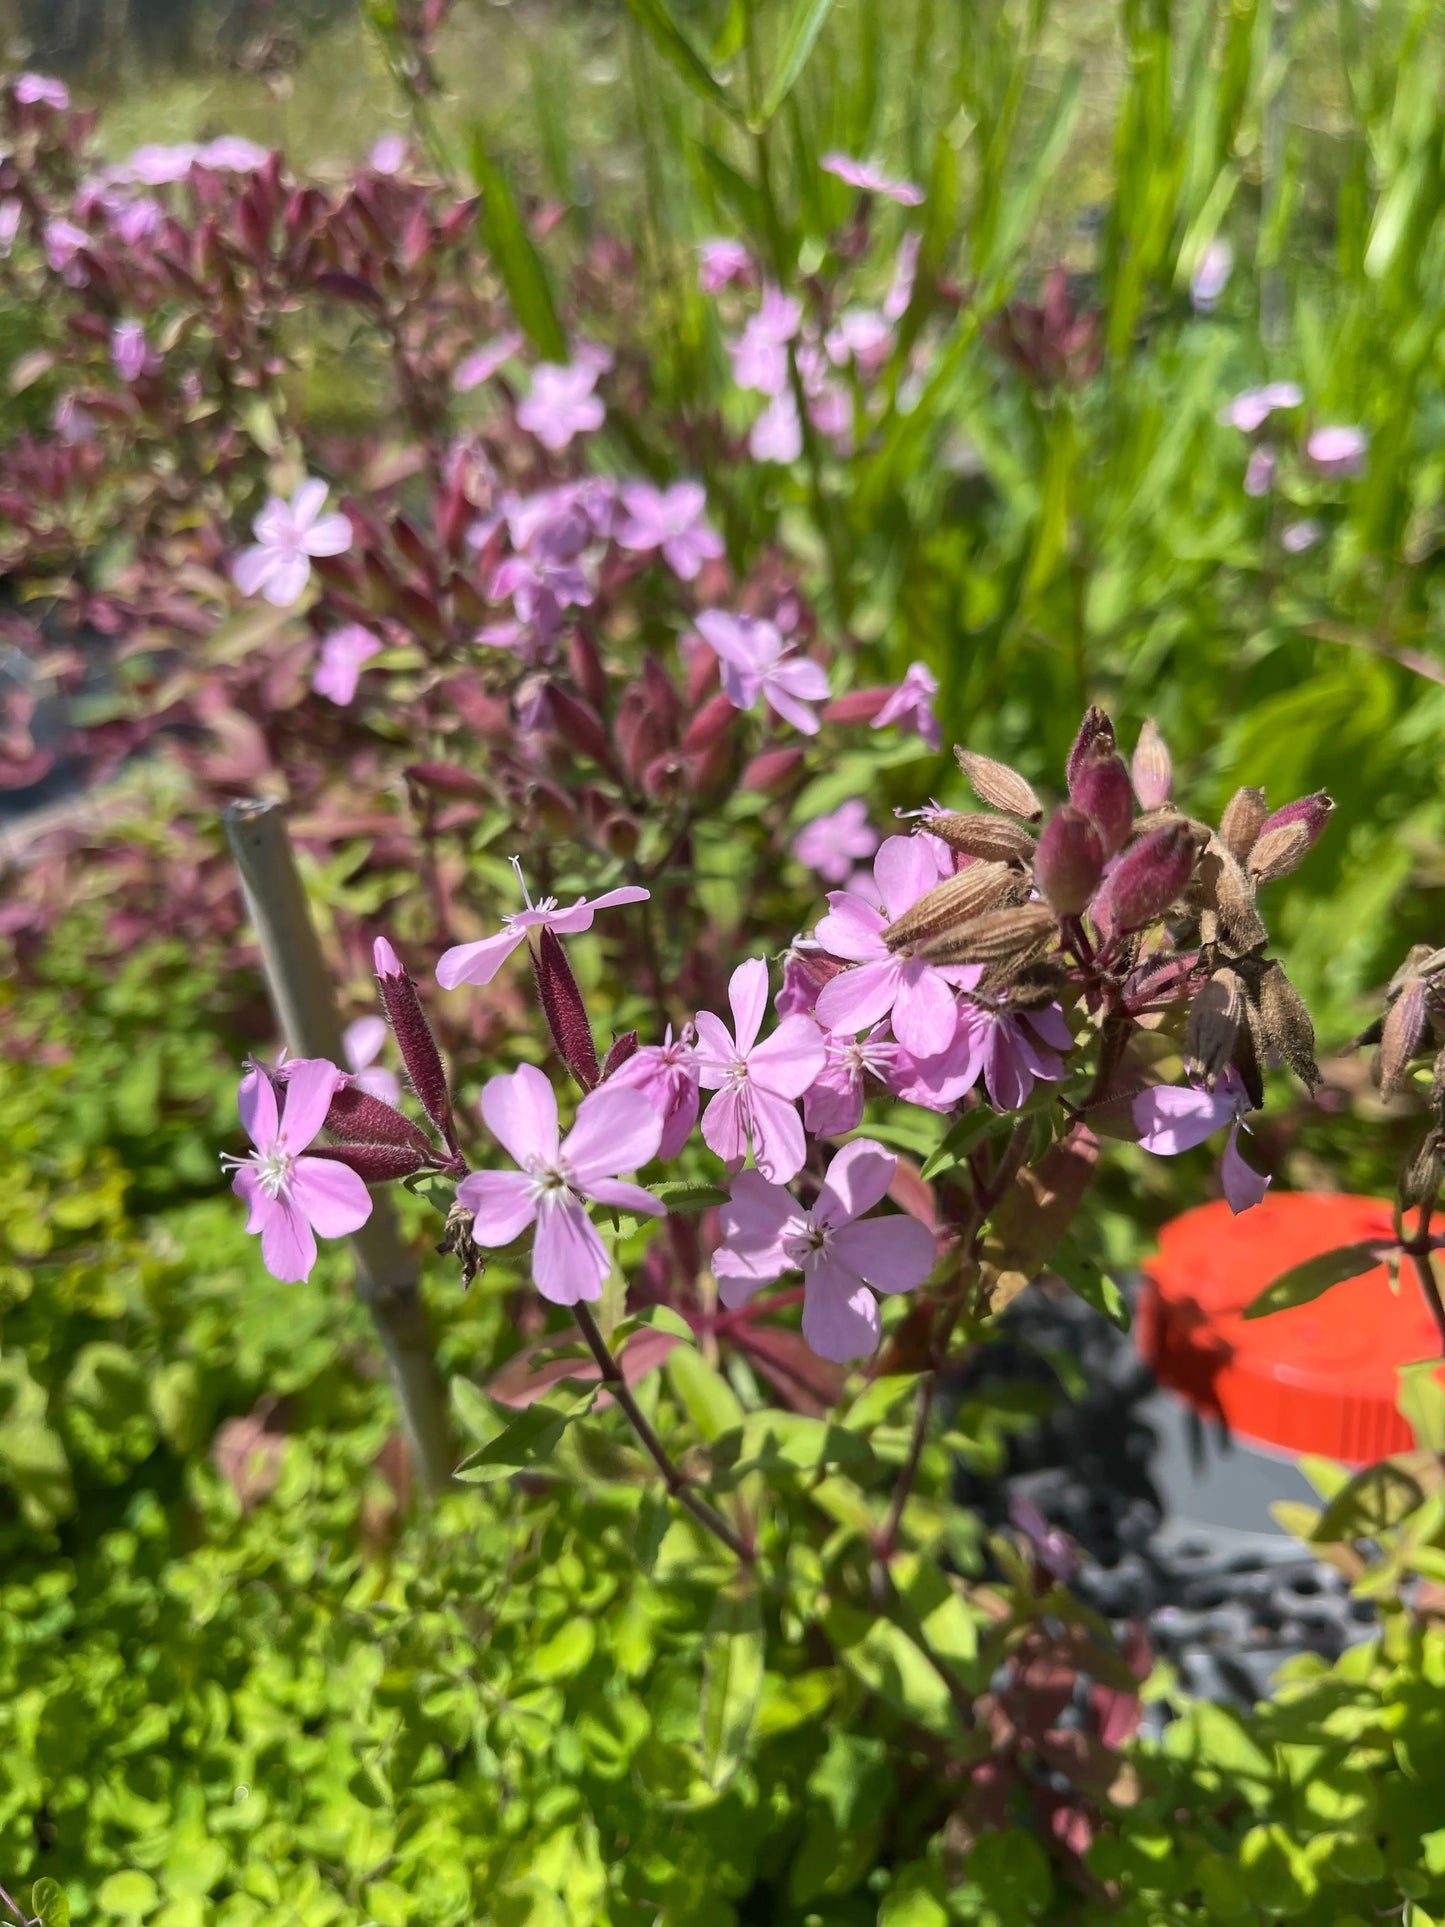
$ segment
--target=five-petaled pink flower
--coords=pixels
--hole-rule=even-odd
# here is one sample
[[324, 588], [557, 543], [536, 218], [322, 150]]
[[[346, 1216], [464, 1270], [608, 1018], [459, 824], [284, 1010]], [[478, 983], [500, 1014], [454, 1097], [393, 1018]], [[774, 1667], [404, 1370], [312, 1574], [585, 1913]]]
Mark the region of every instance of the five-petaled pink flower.
[[[921, 1059], [901, 1051], [886, 1079], [895, 1096], [937, 1111], [947, 1111], [982, 1080], [994, 1109], [1003, 1112], [1022, 1109], [1038, 1080], [1058, 1081], [1066, 1068], [1058, 1053], [1072, 1050], [1073, 1037], [1058, 1005], [1023, 1013], [987, 1009], [964, 998], [959, 999], [956, 1030], [949, 1046], [940, 1054]], [[964, 989], [972, 988], [983, 972], [979, 966], [961, 966], [958, 981]]]
[[660, 549], [667, 564], [681, 580], [693, 581], [706, 561], [719, 558], [725, 550], [721, 539], [705, 520], [706, 495], [701, 483], [682, 481], [660, 490], [647, 483], [629, 483], [620, 491], [624, 515], [615, 533], [621, 547], [639, 553]]
[[789, 360], [786, 346], [798, 333], [802, 320], [802, 308], [797, 300], [771, 285], [764, 289], [759, 311], [749, 318], [737, 340], [727, 343], [733, 362], [733, 375], [737, 386], [773, 397], [781, 396], [789, 383]]
[[607, 1077], [607, 1085], [638, 1090], [656, 1110], [662, 1122], [662, 1134], [657, 1155], [667, 1162], [677, 1156], [689, 1138], [699, 1112], [699, 1069], [693, 1025], [686, 1025], [676, 1040], [669, 1024], [663, 1044], [639, 1048]]
[[702, 293], [713, 294], [733, 282], [745, 282], [753, 271], [751, 256], [743, 243], [731, 238], [715, 238], [701, 243], [699, 247], [699, 285]]
[[560, 1142], [556, 1097], [545, 1075], [527, 1064], [513, 1073], [492, 1078], [482, 1091], [481, 1113], [489, 1129], [522, 1169], [516, 1172], [481, 1171], [470, 1174], [457, 1187], [457, 1202], [475, 1215], [470, 1234], [482, 1247], [505, 1247], [536, 1223], [531, 1275], [540, 1294], [555, 1304], [569, 1305], [598, 1299], [610, 1270], [610, 1254], [584, 1210], [587, 1198], [634, 1213], [665, 1216], [665, 1207], [644, 1188], [620, 1180], [620, 1173], [635, 1171], [656, 1156], [662, 1129], [661, 1118], [640, 1092], [605, 1085], [583, 1098], [568, 1137]]
[[941, 730], [933, 711], [933, 703], [939, 687], [937, 678], [924, 663], [916, 661], [909, 666], [902, 682], [894, 688], [872, 720], [871, 727], [876, 729], [891, 725], [916, 733], [935, 751], [941, 747]]
[[752, 1171], [741, 1173], [721, 1214], [724, 1243], [710, 1259], [722, 1302], [731, 1309], [743, 1304], [762, 1285], [795, 1268], [804, 1272], [803, 1336], [817, 1355], [838, 1363], [871, 1355], [877, 1348], [881, 1326], [875, 1292], [896, 1293], [912, 1289], [926, 1281], [935, 1261], [935, 1238], [925, 1225], [905, 1215], [859, 1220], [886, 1196], [898, 1159], [873, 1140], [860, 1139], [844, 1147], [831, 1161], [815, 1203], [807, 1210], [785, 1190]]
[[812, 820], [799, 832], [792, 845], [793, 855], [826, 881], [842, 883], [848, 879], [855, 864], [872, 856], [879, 846], [879, 836], [868, 821], [867, 808], [861, 799], [852, 798], [832, 812]]
[[577, 434], [598, 429], [606, 417], [602, 400], [593, 393], [599, 370], [592, 357], [571, 364], [542, 363], [534, 370], [529, 394], [516, 408], [517, 423], [553, 453], [565, 448]]
[[260, 595], [277, 607], [291, 607], [302, 597], [309, 579], [311, 558], [335, 556], [351, 548], [353, 536], [351, 525], [344, 513], [322, 514], [328, 492], [326, 482], [310, 477], [299, 486], [289, 503], [272, 496], [252, 523], [257, 542], [241, 552], [232, 565], [232, 579], [243, 595]]
[[889, 176], [874, 165], [836, 151], [825, 155], [820, 164], [823, 170], [862, 191], [877, 194], [904, 206], [919, 206], [925, 198], [922, 189], [914, 183]]
[[738, 709], [753, 709], [760, 694], [774, 711], [805, 734], [816, 734], [820, 723], [806, 704], [827, 699], [829, 691], [824, 669], [804, 657], [789, 654], [792, 646], [772, 622], [710, 609], [697, 615], [696, 627], [720, 661], [723, 693]]
[[312, 690], [341, 706], [348, 706], [355, 697], [361, 669], [365, 662], [382, 651], [382, 642], [360, 623], [350, 623], [324, 638], [311, 682]]
[[[507, 957], [524, 942], [529, 928], [547, 926], [558, 934], [574, 934], [590, 929], [596, 910], [648, 900], [651, 892], [639, 886], [622, 886], [590, 901], [584, 895], [567, 908], [559, 908], [556, 899], [548, 897], [533, 905], [524, 882], [522, 886], [526, 906], [522, 911], [503, 915], [504, 930], [494, 936], [448, 949], [437, 962], [436, 979], [443, 989], [452, 989], [464, 983], [488, 984]], [[512, 863], [521, 882], [520, 866], [515, 858]]]
[[761, 958], [739, 964], [729, 980], [729, 1001], [734, 1019], [735, 1035], [713, 1012], [699, 1012], [696, 1019], [700, 1085], [716, 1092], [702, 1118], [703, 1141], [733, 1170], [741, 1168], [750, 1142], [757, 1168], [770, 1183], [787, 1183], [802, 1167], [805, 1157], [804, 1133], [795, 1105], [825, 1067], [825, 1047], [822, 1033], [810, 1016], [786, 1016], [767, 1040], [756, 1042], [768, 1002], [768, 968]]
[[1193, 1086], [1158, 1085], [1136, 1096], [1131, 1109], [1141, 1148], [1156, 1155], [1175, 1155], [1200, 1145], [1227, 1122], [1231, 1126], [1220, 1166], [1221, 1186], [1235, 1216], [1261, 1202], [1272, 1179], [1251, 1169], [1239, 1151], [1238, 1139], [1248, 1098], [1236, 1073], [1228, 1071], [1212, 1092]]
[[862, 1119], [866, 1093], [866, 1079], [871, 1076], [883, 1083], [889, 1079], [899, 1055], [898, 1047], [887, 1039], [886, 1026], [879, 1025], [865, 1037], [854, 1038], [840, 1032], [827, 1035], [825, 1067], [804, 1096], [804, 1120], [807, 1130], [819, 1137], [840, 1136], [857, 1129]]
[[324, 1059], [301, 1059], [288, 1064], [282, 1106], [269, 1074], [254, 1065], [242, 1080], [238, 1097], [241, 1119], [254, 1148], [247, 1158], [222, 1160], [235, 1169], [231, 1188], [250, 1206], [246, 1230], [260, 1233], [263, 1262], [273, 1277], [284, 1282], [300, 1282], [308, 1278], [317, 1256], [315, 1236], [340, 1237], [357, 1230], [370, 1217], [372, 1202], [362, 1177], [345, 1165], [322, 1156], [304, 1154], [322, 1127], [339, 1079], [336, 1067]]
[[890, 1016], [894, 1036], [912, 1056], [925, 1060], [947, 1050], [954, 1040], [957, 1023], [955, 985], [972, 983], [968, 966], [939, 966], [887, 946], [885, 930], [949, 873], [943, 869], [939, 852], [950, 855], [935, 838], [917, 836], [887, 838], [874, 861], [873, 878], [884, 906], [881, 912], [855, 891], [829, 893], [829, 911], [816, 927], [816, 940], [831, 955], [856, 966], [831, 979], [818, 994], [817, 1015], [828, 1031], [859, 1032]]
[[44, 105], [56, 111], [64, 111], [70, 106], [70, 96], [66, 84], [54, 77], [31, 72], [19, 74], [14, 83], [14, 98], [18, 103], [26, 105]]
[[144, 375], [155, 372], [160, 364], [160, 358], [150, 346], [143, 325], [137, 321], [120, 321], [112, 326], [110, 346], [112, 363], [119, 377], [127, 383], [134, 383]]

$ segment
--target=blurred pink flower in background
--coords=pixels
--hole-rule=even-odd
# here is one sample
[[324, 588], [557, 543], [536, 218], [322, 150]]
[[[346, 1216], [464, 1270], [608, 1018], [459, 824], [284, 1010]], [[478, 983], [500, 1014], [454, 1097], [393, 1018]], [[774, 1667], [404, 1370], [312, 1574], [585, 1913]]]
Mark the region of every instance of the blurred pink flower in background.
[[1334, 477], [1350, 477], [1362, 473], [1368, 446], [1368, 437], [1358, 426], [1326, 425], [1311, 431], [1306, 443], [1306, 453], [1309, 459], [1322, 474]]
[[1218, 418], [1221, 424], [1231, 426], [1250, 434], [1262, 426], [1272, 412], [1294, 409], [1302, 405], [1304, 397], [1300, 385], [1290, 382], [1275, 382], [1262, 387], [1241, 392], [1219, 411]]
[[925, 198], [923, 190], [913, 182], [889, 176], [872, 164], [836, 151], [824, 155], [820, 163], [823, 170], [862, 191], [877, 194], [904, 206], [919, 206]]
[[1207, 314], [1214, 312], [1231, 275], [1234, 259], [1233, 249], [1226, 239], [1217, 238], [1208, 244], [1193, 275], [1190, 286], [1191, 302], [1197, 312]]
[[393, 1072], [375, 1062], [385, 1044], [390, 1029], [383, 1017], [370, 1015], [356, 1020], [344, 1029], [342, 1043], [351, 1083], [371, 1096], [395, 1107], [400, 1103], [402, 1093], [399, 1080]]
[[54, 77], [26, 71], [16, 78], [13, 89], [15, 101], [25, 105], [44, 105], [56, 111], [65, 111], [70, 105], [69, 91], [63, 82]]
[[813, 819], [798, 834], [792, 844], [793, 855], [827, 882], [844, 883], [850, 875], [856, 862], [868, 859], [878, 849], [880, 837], [869, 821], [866, 807], [861, 799], [854, 798], [846, 801], [832, 812]]
[[156, 372], [160, 366], [160, 358], [150, 346], [143, 325], [135, 321], [121, 321], [114, 325], [111, 332], [110, 348], [112, 363], [117, 373], [124, 382], [133, 383], [146, 374]]
[[490, 379], [506, 361], [518, 354], [524, 346], [524, 338], [520, 331], [513, 330], [495, 338], [481, 346], [457, 365], [453, 378], [453, 386], [458, 393], [468, 392]]
[[699, 285], [703, 293], [713, 294], [730, 284], [746, 281], [751, 275], [753, 265], [748, 249], [740, 242], [726, 237], [704, 241], [699, 248]]
[[272, 496], [252, 524], [256, 542], [236, 556], [232, 566], [232, 580], [244, 596], [260, 595], [276, 607], [290, 607], [300, 600], [309, 580], [311, 558], [342, 554], [352, 546], [352, 527], [344, 513], [322, 514], [329, 489], [324, 481], [311, 477], [302, 482], [289, 503]]
[[776, 398], [784, 392], [789, 380], [787, 345], [798, 333], [803, 315], [798, 301], [771, 285], [764, 289], [760, 308], [747, 322], [738, 338], [728, 344], [737, 386]]
[[598, 429], [606, 416], [603, 402], [593, 392], [599, 371], [593, 360], [577, 360], [570, 364], [540, 363], [534, 371], [529, 395], [517, 405], [516, 418], [519, 425], [554, 453], [566, 448], [576, 435]]
[[941, 747], [941, 730], [933, 712], [933, 703], [939, 687], [937, 679], [925, 663], [915, 661], [909, 667], [902, 682], [891, 692], [872, 720], [871, 727], [876, 729], [890, 725], [916, 733], [935, 751]]
[[775, 712], [805, 734], [817, 734], [819, 721], [807, 704], [828, 698], [827, 676], [821, 666], [802, 656], [789, 654], [792, 646], [772, 622], [710, 609], [699, 614], [695, 626], [719, 659], [723, 692], [737, 709], [752, 710], [760, 695]]
[[616, 530], [616, 539], [622, 547], [638, 553], [660, 549], [666, 563], [681, 580], [694, 580], [706, 561], [720, 558], [725, 551], [722, 539], [705, 521], [706, 497], [702, 484], [683, 480], [662, 490], [643, 482], [625, 484], [621, 491], [623, 518]]
[[325, 637], [311, 681], [312, 690], [342, 707], [349, 705], [355, 697], [361, 668], [367, 660], [381, 652], [383, 645], [375, 635], [361, 624], [351, 623]]
[[753, 459], [760, 462], [790, 463], [798, 458], [802, 449], [802, 432], [795, 401], [791, 392], [784, 392], [771, 401], [754, 423], [749, 436], [749, 452]]

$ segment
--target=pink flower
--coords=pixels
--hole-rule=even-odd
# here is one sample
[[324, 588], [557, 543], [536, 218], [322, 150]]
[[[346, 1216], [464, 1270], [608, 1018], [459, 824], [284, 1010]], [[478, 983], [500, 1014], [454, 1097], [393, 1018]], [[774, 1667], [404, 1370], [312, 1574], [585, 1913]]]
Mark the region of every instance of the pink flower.
[[96, 419], [75, 396], [67, 394], [60, 399], [52, 413], [52, 426], [60, 440], [70, 446], [77, 446], [95, 439], [97, 432]]
[[763, 959], [751, 959], [738, 966], [730, 978], [729, 1000], [734, 1020], [735, 1034], [712, 1012], [699, 1012], [697, 1019], [699, 1081], [704, 1088], [717, 1091], [702, 1118], [703, 1141], [734, 1171], [741, 1167], [750, 1142], [758, 1170], [771, 1182], [785, 1183], [801, 1169], [805, 1156], [804, 1133], [794, 1105], [825, 1067], [823, 1034], [808, 1016], [786, 1016], [765, 1043], [756, 1042], [768, 1001], [768, 969]]
[[883, 302], [883, 314], [889, 322], [896, 324], [904, 317], [911, 303], [921, 248], [921, 235], [915, 230], [910, 230], [900, 243], [894, 279]]
[[263, 1262], [272, 1276], [286, 1283], [308, 1279], [316, 1258], [315, 1234], [336, 1238], [356, 1231], [369, 1217], [373, 1206], [365, 1184], [357, 1173], [333, 1159], [303, 1155], [322, 1127], [339, 1077], [335, 1065], [318, 1058], [289, 1064], [282, 1110], [269, 1074], [253, 1065], [240, 1084], [239, 1105], [242, 1123], [255, 1148], [247, 1158], [222, 1160], [234, 1168], [232, 1190], [250, 1206], [246, 1231], [260, 1233]]
[[779, 397], [787, 387], [789, 379], [787, 344], [797, 335], [802, 319], [801, 304], [774, 286], [764, 288], [760, 310], [749, 319], [737, 340], [727, 345], [733, 360], [734, 380], [738, 386], [772, 397]]
[[19, 230], [23, 213], [23, 203], [18, 199], [12, 198], [0, 203], [0, 259], [8, 259]]
[[815, 1203], [807, 1210], [785, 1190], [751, 1170], [738, 1177], [722, 1216], [724, 1243], [710, 1259], [722, 1302], [731, 1309], [743, 1304], [761, 1286], [796, 1268], [804, 1274], [803, 1336], [817, 1355], [838, 1363], [868, 1356], [879, 1346], [880, 1320], [875, 1291], [894, 1293], [911, 1290], [926, 1281], [935, 1261], [935, 1237], [921, 1222], [903, 1215], [858, 1221], [886, 1196], [898, 1159], [872, 1140], [860, 1139], [842, 1148], [831, 1161]]
[[1276, 451], [1266, 443], [1252, 449], [1248, 461], [1243, 485], [1245, 494], [1255, 499], [1264, 496], [1272, 486], [1277, 466]]
[[155, 240], [164, 224], [165, 214], [158, 202], [148, 196], [107, 207], [107, 213], [116, 236], [126, 247], [135, 248]]
[[453, 376], [453, 388], [460, 393], [468, 392], [490, 379], [505, 362], [519, 353], [524, 345], [524, 336], [515, 330], [489, 340], [458, 364]]
[[876, 375], [891, 353], [893, 342], [893, 331], [884, 315], [873, 309], [851, 308], [844, 311], [836, 324], [826, 335], [824, 345], [829, 360], [836, 366], [843, 366], [851, 361], [865, 379]]
[[823, 170], [862, 191], [877, 194], [905, 206], [919, 206], [925, 198], [923, 190], [914, 183], [888, 176], [874, 165], [835, 151], [825, 155], [820, 164]]
[[699, 1112], [699, 1070], [693, 1027], [689, 1024], [675, 1041], [669, 1024], [663, 1044], [639, 1048], [607, 1077], [607, 1087], [618, 1086], [639, 1091], [657, 1112], [663, 1124], [657, 1155], [666, 1162], [676, 1157], [689, 1138]]
[[802, 451], [802, 433], [794, 395], [786, 390], [772, 400], [755, 421], [750, 432], [748, 446], [750, 455], [755, 461], [787, 464], [796, 460]]
[[1306, 453], [1310, 461], [1325, 475], [1342, 477], [1357, 476], [1363, 470], [1369, 439], [1360, 427], [1336, 425], [1318, 428], [1309, 435], [1306, 445]]
[[53, 272], [61, 275], [70, 286], [82, 286], [87, 273], [80, 259], [81, 252], [90, 246], [90, 238], [85, 230], [64, 219], [56, 218], [46, 222], [43, 232], [43, 242], [48, 264]]
[[804, 1097], [804, 1122], [808, 1131], [819, 1137], [840, 1136], [857, 1129], [863, 1117], [867, 1076], [885, 1083], [899, 1054], [897, 1046], [886, 1040], [886, 1027], [878, 1026], [865, 1038], [854, 1039], [838, 1032], [828, 1035], [825, 1042], [826, 1056], [825, 1066]]
[[[1072, 1049], [1073, 1038], [1058, 1006], [1022, 1014], [985, 1008], [960, 999], [954, 1037], [944, 1052], [921, 1060], [901, 1051], [887, 1081], [894, 1095], [933, 1110], [947, 1111], [982, 1080], [994, 1108], [1000, 1112], [1018, 1110], [1027, 1102], [1036, 1081], [1058, 1081], [1066, 1069], [1058, 1054]], [[971, 981], [982, 974], [976, 967], [965, 966]]]
[[160, 364], [160, 359], [150, 347], [143, 325], [135, 321], [123, 321], [115, 324], [111, 332], [111, 357], [114, 368], [124, 382], [133, 383], [145, 375], [156, 371]]
[[1217, 238], [1208, 244], [1193, 275], [1190, 286], [1191, 302], [1197, 313], [1209, 314], [1214, 312], [1229, 280], [1234, 260], [1233, 248], [1225, 239]]
[[593, 392], [599, 371], [591, 358], [569, 365], [542, 363], [534, 370], [530, 392], [515, 410], [518, 424], [554, 453], [566, 447], [577, 434], [598, 429], [606, 416], [602, 401]]
[[939, 750], [941, 743], [941, 730], [933, 712], [933, 702], [939, 687], [937, 679], [923, 662], [914, 662], [909, 667], [902, 682], [894, 689], [872, 720], [871, 727], [877, 729], [891, 724], [918, 734], [932, 750]]
[[1218, 419], [1222, 424], [1229, 425], [1250, 434], [1262, 426], [1272, 412], [1297, 408], [1303, 403], [1303, 391], [1296, 383], [1277, 382], [1240, 393], [1219, 412]]
[[361, 669], [366, 661], [381, 652], [383, 645], [375, 635], [359, 623], [351, 623], [330, 634], [322, 643], [319, 659], [311, 680], [311, 689], [340, 706], [348, 706], [355, 697]]
[[14, 83], [14, 98], [19, 104], [30, 105], [40, 104], [57, 111], [65, 111], [70, 106], [70, 95], [64, 83], [56, 78], [27, 71], [18, 76]]
[[1287, 553], [1302, 553], [1314, 546], [1322, 539], [1324, 531], [1321, 522], [1314, 518], [1305, 518], [1287, 524], [1281, 534], [1281, 545]]
[[669, 567], [682, 580], [691, 581], [698, 575], [704, 562], [721, 557], [725, 550], [722, 540], [705, 521], [706, 494], [702, 484], [685, 480], [662, 490], [641, 482], [626, 484], [620, 492], [624, 516], [615, 534], [621, 547], [638, 553], [660, 549]]
[[185, 179], [203, 150], [195, 143], [163, 144], [151, 143], [136, 149], [122, 165], [113, 170], [113, 178], [132, 181], [151, 186], [161, 186]]
[[976, 982], [976, 975], [959, 977], [968, 966], [937, 966], [902, 952], [890, 951], [884, 931], [942, 879], [937, 840], [921, 836], [887, 838], [875, 859], [872, 873], [884, 906], [882, 913], [856, 892], [830, 892], [828, 913], [817, 926], [816, 939], [830, 954], [857, 966], [831, 979], [818, 994], [817, 1017], [826, 1030], [857, 1033], [890, 1016], [895, 1037], [913, 1057], [924, 1059], [940, 1055], [953, 1043], [958, 1021], [954, 984]]
[[877, 850], [880, 838], [868, 821], [866, 806], [861, 799], [852, 798], [831, 813], [813, 819], [799, 832], [792, 845], [793, 855], [828, 882], [844, 883], [848, 878], [856, 861], [865, 860]]
[[1135, 1097], [1132, 1113], [1141, 1148], [1156, 1155], [1176, 1155], [1200, 1145], [1226, 1123], [1231, 1126], [1220, 1166], [1221, 1185], [1232, 1212], [1237, 1215], [1261, 1202], [1272, 1179], [1255, 1171], [1244, 1161], [1237, 1142], [1247, 1103], [1246, 1094], [1236, 1074], [1230, 1071], [1212, 1092], [1192, 1086], [1157, 1085]]
[[381, 1016], [372, 1015], [355, 1020], [343, 1032], [343, 1050], [352, 1083], [368, 1094], [394, 1107], [400, 1103], [401, 1087], [396, 1075], [384, 1067], [373, 1068], [388, 1035], [388, 1025]]
[[403, 167], [407, 159], [408, 145], [405, 136], [398, 132], [389, 132], [378, 137], [372, 145], [368, 158], [368, 166], [376, 173], [393, 176]]
[[264, 166], [270, 158], [269, 150], [244, 137], [229, 135], [218, 137], [200, 147], [194, 158], [201, 166], [220, 172], [252, 172]]
[[273, 495], [252, 523], [257, 543], [239, 553], [232, 566], [232, 579], [243, 595], [261, 595], [275, 607], [291, 607], [302, 597], [310, 577], [310, 558], [340, 554], [352, 547], [352, 526], [344, 514], [321, 515], [328, 493], [326, 482], [310, 477], [299, 486], [289, 504]]
[[473, 1213], [472, 1236], [483, 1247], [507, 1246], [535, 1223], [531, 1275], [540, 1295], [565, 1306], [598, 1299], [612, 1264], [607, 1249], [584, 1209], [588, 1199], [635, 1213], [665, 1216], [665, 1207], [643, 1188], [618, 1180], [621, 1173], [635, 1171], [656, 1155], [663, 1124], [641, 1093], [605, 1085], [582, 1099], [572, 1130], [560, 1144], [555, 1094], [543, 1073], [526, 1064], [511, 1074], [492, 1078], [482, 1091], [481, 1113], [489, 1129], [521, 1168], [518, 1172], [473, 1172], [457, 1186], [457, 1202]]
[[699, 287], [704, 294], [714, 294], [733, 282], [745, 282], [752, 273], [752, 260], [747, 248], [739, 241], [724, 238], [705, 241], [699, 246]]
[[826, 700], [829, 691], [823, 668], [801, 656], [789, 656], [790, 645], [772, 622], [710, 609], [697, 615], [697, 629], [720, 660], [723, 693], [734, 706], [745, 711], [754, 708], [760, 694], [776, 713], [806, 735], [817, 734], [819, 722], [807, 703]]
[[[534, 906], [523, 882], [525, 910], [503, 916], [504, 929], [495, 936], [451, 948], [442, 954], [436, 969], [437, 980], [443, 989], [453, 989], [463, 983], [488, 984], [507, 957], [525, 941], [527, 929], [546, 926], [559, 934], [574, 934], [590, 929], [596, 910], [648, 900], [651, 892], [638, 886], [623, 886], [590, 901], [584, 896], [565, 909], [559, 909], [554, 898], [545, 898]], [[520, 882], [522, 873], [516, 859], [512, 859]]]

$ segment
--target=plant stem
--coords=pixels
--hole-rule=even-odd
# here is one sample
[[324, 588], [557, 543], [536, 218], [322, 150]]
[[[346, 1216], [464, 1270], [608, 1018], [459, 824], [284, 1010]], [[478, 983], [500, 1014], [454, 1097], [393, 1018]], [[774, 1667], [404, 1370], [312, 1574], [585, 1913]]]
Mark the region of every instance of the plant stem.
[[672, 1496], [733, 1553], [742, 1565], [752, 1567], [756, 1556], [754, 1547], [741, 1537], [718, 1510], [701, 1497], [674, 1461], [639, 1405], [587, 1303], [579, 1302], [573, 1308], [575, 1320], [599, 1367], [608, 1390], [627, 1417], [645, 1450], [654, 1462]]
[[1419, 1220], [1413, 1237], [1405, 1242], [1404, 1249], [1410, 1257], [1421, 1290], [1439, 1333], [1442, 1357], [1445, 1357], [1445, 1305], [1433, 1269], [1429, 1240], [1434, 1201], [1428, 1198], [1420, 1209]]

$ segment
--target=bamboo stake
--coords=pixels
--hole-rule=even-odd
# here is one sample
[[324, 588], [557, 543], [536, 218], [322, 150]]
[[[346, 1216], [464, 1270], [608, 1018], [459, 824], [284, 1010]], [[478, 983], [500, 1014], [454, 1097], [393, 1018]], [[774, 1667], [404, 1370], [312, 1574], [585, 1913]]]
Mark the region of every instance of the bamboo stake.
[[[295, 1055], [343, 1062], [341, 1029], [329, 980], [280, 806], [271, 800], [233, 802], [224, 813], [225, 829], [259, 945], [269, 994], [289, 1050]], [[414, 1457], [429, 1490], [436, 1492], [449, 1481], [456, 1459], [447, 1418], [446, 1393], [436, 1362], [415, 1261], [402, 1244], [390, 1198], [378, 1191], [369, 1220], [351, 1238], [358, 1298], [368, 1306], [384, 1351]]]

